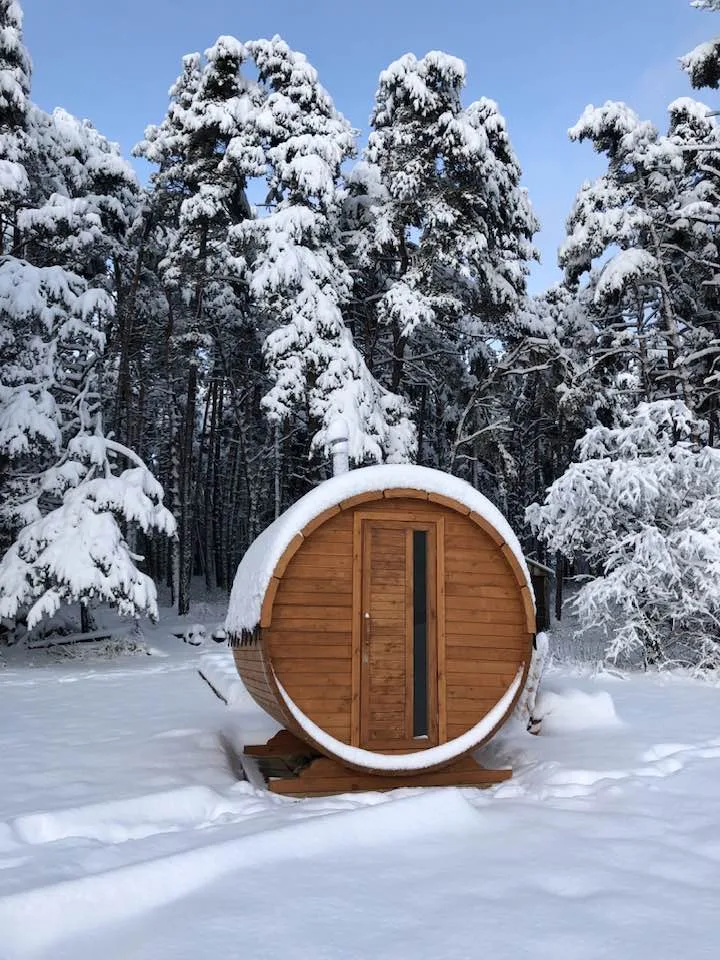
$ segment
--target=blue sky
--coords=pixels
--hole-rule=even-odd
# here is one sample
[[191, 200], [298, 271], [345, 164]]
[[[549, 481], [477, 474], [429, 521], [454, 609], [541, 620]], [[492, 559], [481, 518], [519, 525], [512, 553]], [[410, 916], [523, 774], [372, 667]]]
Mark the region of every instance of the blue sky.
[[[420, 55], [438, 48], [463, 58], [468, 66], [467, 102], [483, 95], [496, 99], [506, 119], [533, 203], [544, 227], [538, 239], [544, 265], [535, 269], [531, 287], [540, 289], [558, 277], [555, 259], [572, 199], [582, 180], [599, 172], [602, 164], [589, 147], [569, 144], [566, 133], [587, 103], [623, 99], [644, 116], [663, 125], [667, 103], [691, 91], [676, 62], [679, 55], [720, 30], [720, 16], [693, 10], [687, 0], [398, 0], [257, 0], [253, 3], [222, 0], [21, 0], [25, 13], [25, 36], [34, 64], [33, 98], [47, 110], [58, 105], [89, 119], [128, 153], [148, 123], [161, 121], [167, 105], [167, 89], [179, 71], [182, 54], [207, 48], [219, 34], [231, 34], [243, 40], [279, 33], [317, 67], [322, 81], [353, 125], [365, 132], [379, 71], [407, 50]], [[711, 90], [702, 95], [716, 109], [720, 99]]]

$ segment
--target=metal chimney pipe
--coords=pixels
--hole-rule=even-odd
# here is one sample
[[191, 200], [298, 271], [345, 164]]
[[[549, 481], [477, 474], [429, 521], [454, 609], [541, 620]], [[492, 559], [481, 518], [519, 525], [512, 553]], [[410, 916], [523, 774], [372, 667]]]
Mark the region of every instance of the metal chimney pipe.
[[327, 431], [327, 441], [332, 454], [333, 466], [333, 475], [337, 476], [349, 472], [349, 432], [346, 420], [342, 416], [337, 416], [331, 422]]

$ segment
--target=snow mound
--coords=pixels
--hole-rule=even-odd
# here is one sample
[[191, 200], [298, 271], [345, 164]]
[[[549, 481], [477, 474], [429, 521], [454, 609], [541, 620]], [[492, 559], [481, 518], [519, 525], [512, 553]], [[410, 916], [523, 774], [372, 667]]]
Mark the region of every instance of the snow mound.
[[215, 791], [205, 786], [193, 785], [185, 787], [123, 800], [87, 805], [53, 812], [36, 813], [16, 818], [12, 825], [17, 836], [25, 842], [34, 845], [48, 843], [71, 837], [89, 839], [112, 844], [143, 838], [159, 833], [180, 830], [187, 826], [207, 825], [224, 815], [236, 813], [236, 805], [227, 801]]
[[232, 654], [226, 649], [221, 651], [204, 653], [199, 658], [199, 672], [210, 685], [230, 707], [245, 705], [249, 702], [249, 695], [237, 672]]
[[0, 927], [5, 948], [14, 954], [45, 950], [63, 939], [151, 911], [180, 899], [237, 870], [279, 861], [300, 859], [366, 847], [380, 847], [424, 838], [427, 834], [466, 834], [477, 831], [479, 815], [457, 789], [433, 790], [394, 802], [323, 816], [271, 830], [87, 876], [0, 897]]
[[542, 734], [559, 734], [596, 729], [602, 729], [620, 726], [621, 722], [617, 715], [613, 699], [607, 691], [602, 690], [592, 693], [588, 693], [579, 689], [569, 688], [559, 692], [547, 690], [541, 691], [535, 711], [536, 717], [542, 721]]

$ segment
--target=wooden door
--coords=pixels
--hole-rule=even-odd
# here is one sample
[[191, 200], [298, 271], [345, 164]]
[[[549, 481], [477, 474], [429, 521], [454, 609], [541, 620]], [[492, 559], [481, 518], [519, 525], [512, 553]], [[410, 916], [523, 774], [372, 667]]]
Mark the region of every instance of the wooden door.
[[360, 743], [365, 749], [393, 751], [425, 748], [437, 743], [437, 581], [436, 568], [437, 532], [435, 523], [367, 518], [362, 521], [360, 632]]

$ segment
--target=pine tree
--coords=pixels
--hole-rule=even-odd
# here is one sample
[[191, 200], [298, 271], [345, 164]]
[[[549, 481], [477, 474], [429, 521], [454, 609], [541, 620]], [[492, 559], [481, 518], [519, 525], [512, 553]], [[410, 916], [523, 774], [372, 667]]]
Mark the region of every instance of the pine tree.
[[0, 0], [0, 254], [19, 252], [20, 241], [16, 220], [17, 210], [29, 200], [30, 184], [26, 167], [30, 146], [27, 130], [28, 114], [31, 108], [29, 99], [31, 76], [30, 59], [22, 41], [22, 11], [16, 0]]
[[[251, 118], [253, 134], [248, 141], [263, 153], [268, 189], [269, 214], [245, 223], [234, 231], [241, 257], [248, 265], [248, 279], [254, 306], [267, 325], [277, 318], [265, 341], [265, 354], [273, 384], [262, 403], [272, 423], [299, 421], [311, 435], [311, 449], [328, 453], [327, 429], [339, 415], [348, 424], [351, 458], [357, 462], [407, 459], [413, 454], [414, 438], [406, 405], [396, 396], [380, 387], [371, 375], [343, 319], [342, 310], [350, 295], [351, 279], [339, 256], [340, 171], [342, 163], [354, 154], [354, 133], [319, 83], [316, 72], [301, 54], [291, 51], [280, 37], [272, 40], [250, 42], [247, 47], [254, 60], [265, 97]], [[242, 156], [249, 144], [231, 145], [233, 160]]]
[[[108, 263], [117, 259], [132, 208], [127, 196], [136, 186], [134, 177], [117, 153], [89, 124], [81, 124], [60, 110], [50, 117], [29, 101], [29, 60], [22, 44], [19, 5], [7, 2], [0, 10], [0, 34], [3, 52], [3, 140], [13, 148], [14, 182], [23, 184], [23, 191], [3, 195], [3, 255], [0, 259], [0, 455], [3, 540], [10, 546], [0, 564], [0, 608], [5, 616], [19, 616], [31, 602], [33, 623], [63, 601], [102, 599], [126, 612], [155, 614], [155, 601], [150, 582], [137, 569], [124, 537], [138, 520], [148, 532], [153, 527], [172, 534], [173, 520], [161, 506], [162, 490], [148, 473], [141, 484], [154, 506], [142, 515], [117, 493], [124, 485], [139, 486], [127, 471], [116, 476], [114, 456], [96, 453], [113, 445], [103, 435], [102, 398], [104, 350], [115, 309]], [[65, 547], [75, 535], [74, 550], [54, 564], [48, 561], [47, 534], [67, 522]], [[95, 589], [87, 575], [93, 564], [104, 573], [103, 590]], [[143, 586], [142, 595], [128, 593], [130, 580]], [[73, 568], [78, 574], [69, 586]], [[136, 456], [122, 447], [123, 455]]]
[[[712, 40], [702, 43], [681, 58], [681, 66], [689, 76], [693, 87], [698, 88], [708, 87], [717, 89], [720, 84], [720, 36]], [[720, 11], [720, 0], [692, 0], [692, 6], [698, 9], [715, 12]]]
[[708, 424], [694, 417], [683, 401], [670, 399], [641, 404], [615, 428], [593, 427], [578, 444], [576, 460], [550, 488], [543, 503], [527, 510], [532, 525], [552, 550], [587, 559], [600, 575], [583, 587], [575, 600], [583, 627], [603, 626], [609, 629], [608, 657], [636, 662], [638, 658], [657, 665], [691, 665], [709, 669], [720, 666], [718, 573], [720, 560], [720, 452], [707, 445]]
[[652, 125], [641, 121], [627, 105], [609, 102], [600, 108], [588, 107], [570, 134], [573, 140], [588, 140], [609, 159], [607, 173], [581, 188], [568, 222], [569, 234], [559, 256], [571, 283], [587, 274], [599, 339], [595, 352], [598, 363], [631, 376], [628, 405], [669, 396], [682, 398], [691, 408], [702, 409], [708, 404], [707, 378], [715, 349], [713, 329], [716, 317], [712, 282], [719, 260], [713, 213], [708, 217], [717, 181], [711, 156], [699, 161], [695, 141], [702, 123], [702, 137], [716, 138], [715, 121], [707, 117], [707, 108], [687, 99], [672, 104], [669, 136], [661, 136]]
[[[223, 505], [216, 481], [219, 476], [219, 433], [228, 415], [236, 431], [247, 434], [245, 389], [259, 376], [259, 347], [249, 326], [246, 285], [228, 248], [230, 228], [252, 214], [245, 193], [247, 173], [230, 161], [229, 144], [245, 129], [241, 119], [252, 103], [253, 85], [241, 75], [246, 54], [242, 45], [232, 37], [221, 37], [206, 53], [204, 61], [196, 54], [184, 58], [182, 73], [173, 87], [167, 116], [158, 127], [150, 127], [135, 152], [160, 166], [152, 179], [151, 209], [154, 222], [164, 236], [165, 248], [157, 270], [166, 295], [165, 372], [171, 446], [168, 465], [179, 522], [178, 601], [180, 612], [188, 612], [195, 553], [195, 537], [201, 515], [206, 519], [203, 560], [208, 579], [211, 567], [222, 568], [220, 579], [225, 583], [231, 559], [219, 563], [209, 539], [212, 528], [216, 542]], [[246, 532], [236, 538], [240, 550], [254, 534]], [[210, 479], [210, 490], [203, 489], [202, 481]]]
[[350, 179], [350, 195], [346, 205], [347, 256], [353, 275], [360, 278], [351, 313], [353, 325], [374, 372], [389, 388], [406, 396], [416, 409], [420, 461], [460, 471], [478, 481], [470, 466], [477, 461], [469, 447], [456, 457], [459, 430], [473, 435], [494, 421], [495, 413], [486, 399], [499, 346], [508, 338], [507, 322], [522, 300], [536, 222], [520, 182], [520, 171], [497, 106], [485, 98], [464, 109], [460, 95], [465, 82], [465, 64], [449, 55], [432, 51], [420, 60], [408, 53], [381, 73], [367, 150]]

